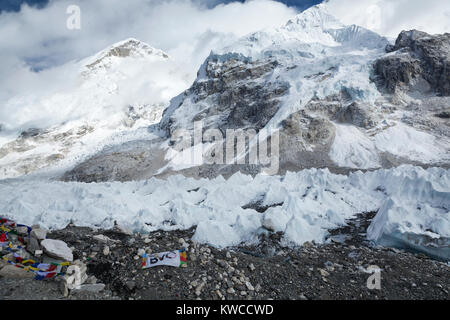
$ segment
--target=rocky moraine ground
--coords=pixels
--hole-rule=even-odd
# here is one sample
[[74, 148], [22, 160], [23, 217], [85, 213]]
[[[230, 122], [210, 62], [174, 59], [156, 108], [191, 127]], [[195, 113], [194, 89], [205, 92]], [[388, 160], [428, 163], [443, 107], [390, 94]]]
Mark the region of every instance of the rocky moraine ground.
[[[117, 228], [112, 230], [96, 230], [68, 225], [64, 230], [48, 233], [47, 238], [64, 240], [73, 251], [74, 260], [86, 267], [87, 276], [81, 289], [68, 290], [62, 277], [39, 281], [32, 278], [32, 273], [24, 271], [8, 273], [4, 263], [0, 272], [0, 299], [67, 299], [71, 300], [90, 299], [114, 299], [121, 300], [144, 299], [216, 299], [228, 300], [245, 299], [298, 299], [302, 300], [321, 299], [450, 299], [450, 267], [448, 263], [433, 260], [421, 254], [415, 254], [396, 249], [373, 246], [365, 240], [365, 231], [374, 214], [368, 213], [351, 220], [345, 227], [331, 231], [326, 244], [305, 243], [302, 247], [287, 248], [280, 245], [281, 233], [269, 233], [262, 236], [258, 245], [237, 247], [220, 250], [207, 245], [195, 243], [190, 240], [195, 230], [175, 231], [159, 231], [146, 235], [124, 233]], [[141, 260], [139, 256], [142, 252], [153, 253], [184, 248], [188, 251], [188, 265], [178, 268], [162, 266], [141, 270]], [[367, 279], [372, 275], [367, 270], [372, 264], [381, 268], [381, 290], [367, 288]]]

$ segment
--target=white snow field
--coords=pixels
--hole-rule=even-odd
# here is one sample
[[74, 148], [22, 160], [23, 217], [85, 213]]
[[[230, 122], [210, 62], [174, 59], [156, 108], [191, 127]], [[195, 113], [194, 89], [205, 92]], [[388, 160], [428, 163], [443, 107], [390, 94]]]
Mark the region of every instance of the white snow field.
[[[71, 221], [80, 226], [111, 228], [115, 221], [136, 231], [147, 232], [159, 230], [187, 229], [197, 225], [194, 240], [218, 247], [224, 247], [257, 241], [257, 235], [267, 229], [284, 232], [284, 245], [300, 245], [307, 241], [323, 242], [329, 229], [344, 225], [346, 220], [358, 213], [379, 211], [367, 233], [369, 239], [382, 244], [408, 246], [420, 250], [427, 244], [423, 239], [428, 239], [435, 250], [434, 254], [447, 259], [450, 234], [450, 171], [439, 168], [424, 169], [408, 165], [395, 168], [364, 172], [358, 171], [347, 176], [332, 174], [326, 169], [310, 169], [294, 173], [288, 172], [284, 177], [259, 175], [254, 178], [238, 173], [226, 180], [222, 177], [197, 180], [179, 175], [169, 177], [166, 181], [153, 178], [145, 181], [96, 183], [61, 182], [26, 179], [0, 180], [0, 214], [24, 224], [38, 224], [51, 229], [63, 228]], [[257, 202], [261, 206], [272, 206], [263, 213], [241, 207]]]

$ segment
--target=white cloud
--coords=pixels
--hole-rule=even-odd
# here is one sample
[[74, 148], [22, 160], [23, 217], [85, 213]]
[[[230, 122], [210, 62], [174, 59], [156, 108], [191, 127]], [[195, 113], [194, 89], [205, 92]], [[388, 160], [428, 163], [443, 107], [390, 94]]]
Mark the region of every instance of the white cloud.
[[444, 0], [344, 0], [329, 0], [327, 4], [329, 11], [344, 23], [349, 24], [356, 24], [370, 29], [378, 33], [395, 39], [402, 30], [418, 29], [433, 34], [450, 32], [450, 1]]
[[[114, 43], [130, 37], [139, 39], [165, 51], [175, 60], [180, 62], [189, 81], [193, 81], [197, 70], [212, 48], [224, 46], [238, 37], [264, 28], [278, 26], [282, 24], [298, 12], [278, 2], [267, 0], [254, 0], [243, 3], [234, 3], [208, 8], [206, 0], [95, 0], [51, 0], [48, 6], [41, 10], [24, 6], [20, 12], [1, 13], [0, 18], [0, 28], [2, 34], [0, 40], [0, 100], [4, 102], [0, 109], [0, 123], [17, 119], [10, 114], [24, 110], [9, 110], [5, 102], [12, 98], [16, 100], [30, 92], [43, 96], [52, 91], [59, 90], [73, 81], [72, 70], [65, 68], [53, 67], [37, 73], [30, 69], [30, 65], [37, 68], [61, 65], [72, 60], [78, 60], [94, 54]], [[66, 12], [68, 5], [77, 4], [81, 9], [81, 30], [68, 30], [66, 21], [69, 16]], [[9, 127], [14, 127], [14, 123], [7, 123]], [[15, 109], [20, 104], [14, 103]], [[27, 115], [20, 115], [21, 120]]]
[[279, 3], [268, 0], [250, 1], [246, 3], [233, 3], [226, 5], [220, 5], [212, 10], [198, 4], [199, 1], [181, 0], [168, 1], [152, 0], [79, 0], [75, 2], [81, 9], [81, 30], [67, 30], [66, 25], [66, 9], [74, 0], [53, 0], [45, 9], [39, 10], [25, 6], [20, 13], [4, 13], [0, 15], [0, 29], [2, 33], [0, 40], [1, 57], [8, 59], [10, 65], [2, 67], [2, 73], [11, 68], [15, 69], [26, 59], [50, 61], [59, 64], [72, 59], [79, 59], [93, 54], [115, 42], [131, 37], [137, 38], [165, 51], [176, 58], [192, 60], [198, 64], [198, 60], [214, 45], [220, 45], [222, 41], [249, 33], [266, 27], [277, 26], [283, 23], [297, 12]]

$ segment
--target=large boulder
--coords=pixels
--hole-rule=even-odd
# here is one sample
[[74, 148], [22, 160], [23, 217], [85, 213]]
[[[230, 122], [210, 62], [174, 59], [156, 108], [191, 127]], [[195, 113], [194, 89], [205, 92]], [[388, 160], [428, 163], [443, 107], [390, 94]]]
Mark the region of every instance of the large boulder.
[[169, 137], [176, 129], [190, 129], [194, 121], [203, 121], [205, 129], [211, 127], [220, 129], [224, 134], [227, 129], [254, 129], [258, 131], [266, 125], [280, 108], [280, 99], [289, 93], [290, 84], [283, 81], [273, 81], [270, 76], [279, 65], [278, 61], [271, 59], [254, 60], [239, 54], [230, 54], [220, 55], [212, 53], [201, 67], [197, 80], [179, 99], [173, 99], [170, 106], [164, 111], [163, 118], [160, 124], [161, 128], [167, 132]]
[[73, 255], [72, 250], [68, 247], [66, 243], [60, 240], [48, 239], [46, 239], [41, 242], [41, 246], [43, 247], [45, 253], [49, 256], [53, 258], [60, 259], [71, 262], [73, 261]]

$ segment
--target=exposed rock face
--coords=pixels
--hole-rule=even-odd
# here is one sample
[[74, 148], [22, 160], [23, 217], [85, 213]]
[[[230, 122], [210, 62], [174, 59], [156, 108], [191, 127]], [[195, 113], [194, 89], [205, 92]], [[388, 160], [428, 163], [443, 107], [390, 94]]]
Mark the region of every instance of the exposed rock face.
[[335, 127], [331, 120], [335, 118], [337, 113], [348, 103], [349, 95], [344, 91], [337, 95], [330, 96], [324, 99], [320, 99], [314, 98], [306, 105], [304, 110], [300, 110], [292, 114], [286, 119], [281, 122], [280, 135], [280, 161], [281, 173], [288, 171], [296, 171], [306, 168], [327, 166], [333, 168], [334, 164], [328, 155], [329, 150], [335, 138]]
[[349, 105], [341, 110], [337, 115], [337, 120], [344, 123], [352, 124], [359, 127], [366, 128], [371, 128], [377, 125], [377, 121], [374, 115], [368, 107], [363, 107], [360, 103], [354, 102]]
[[395, 45], [388, 45], [386, 51], [390, 53], [376, 61], [374, 65], [374, 71], [381, 81], [378, 85], [386, 90], [392, 94], [403, 87], [411, 89], [415, 84], [420, 83], [422, 79], [428, 84], [429, 88], [425, 88], [444, 96], [450, 95], [450, 34], [446, 33], [441, 35], [430, 35], [426, 33], [415, 30], [403, 31], [397, 38]]
[[38, 128], [31, 128], [27, 130], [22, 132], [20, 135], [20, 138], [27, 139], [25, 138], [35, 137], [43, 133], [44, 133], [44, 131]]
[[306, 145], [325, 144], [333, 140], [334, 134], [334, 128], [332, 123], [327, 119], [323, 117], [312, 117], [302, 110], [291, 115], [282, 123], [285, 135], [296, 136], [306, 143]]
[[147, 178], [157, 174], [158, 169], [162, 168], [165, 163], [164, 158], [165, 152], [156, 145], [149, 143], [136, 141], [128, 147], [124, 146], [122, 150], [118, 151], [113, 149], [92, 157], [78, 165], [63, 176], [61, 180], [68, 181], [79, 181], [88, 183], [95, 182], [101, 182], [113, 180], [118, 181], [124, 181], [137, 180]]
[[[91, 133], [96, 129], [91, 126], [82, 126], [67, 130], [57, 127], [48, 130], [32, 129], [22, 132], [18, 138], [0, 147], [0, 158], [2, 170], [0, 173], [0, 177], [7, 177], [14, 174], [27, 174], [36, 170], [47, 167], [57, 163], [65, 158], [72, 148], [76, 146], [83, 137]], [[43, 145], [49, 144], [53, 146], [54, 153], [43, 152], [38, 149]], [[20, 157], [20, 161], [14, 161], [8, 160], [8, 156], [14, 156]]]
[[[274, 82], [265, 79], [279, 65], [276, 60], [267, 60], [253, 61], [249, 58], [237, 54], [232, 57], [212, 54], [205, 62], [199, 73], [204, 73], [185, 94], [186, 99], [177, 105], [173, 105], [164, 112], [161, 127], [167, 131], [169, 135], [175, 130], [179, 128], [187, 129], [193, 122], [203, 120], [204, 128], [208, 128], [210, 123], [214, 122], [214, 127], [220, 129], [224, 134], [226, 129], [233, 129], [237, 128], [244, 129], [251, 128], [257, 130], [263, 128], [279, 109], [281, 97], [288, 93], [289, 84], [284, 82]], [[181, 123], [180, 119], [184, 112], [188, 118]], [[185, 111], [191, 107], [190, 113]]]

